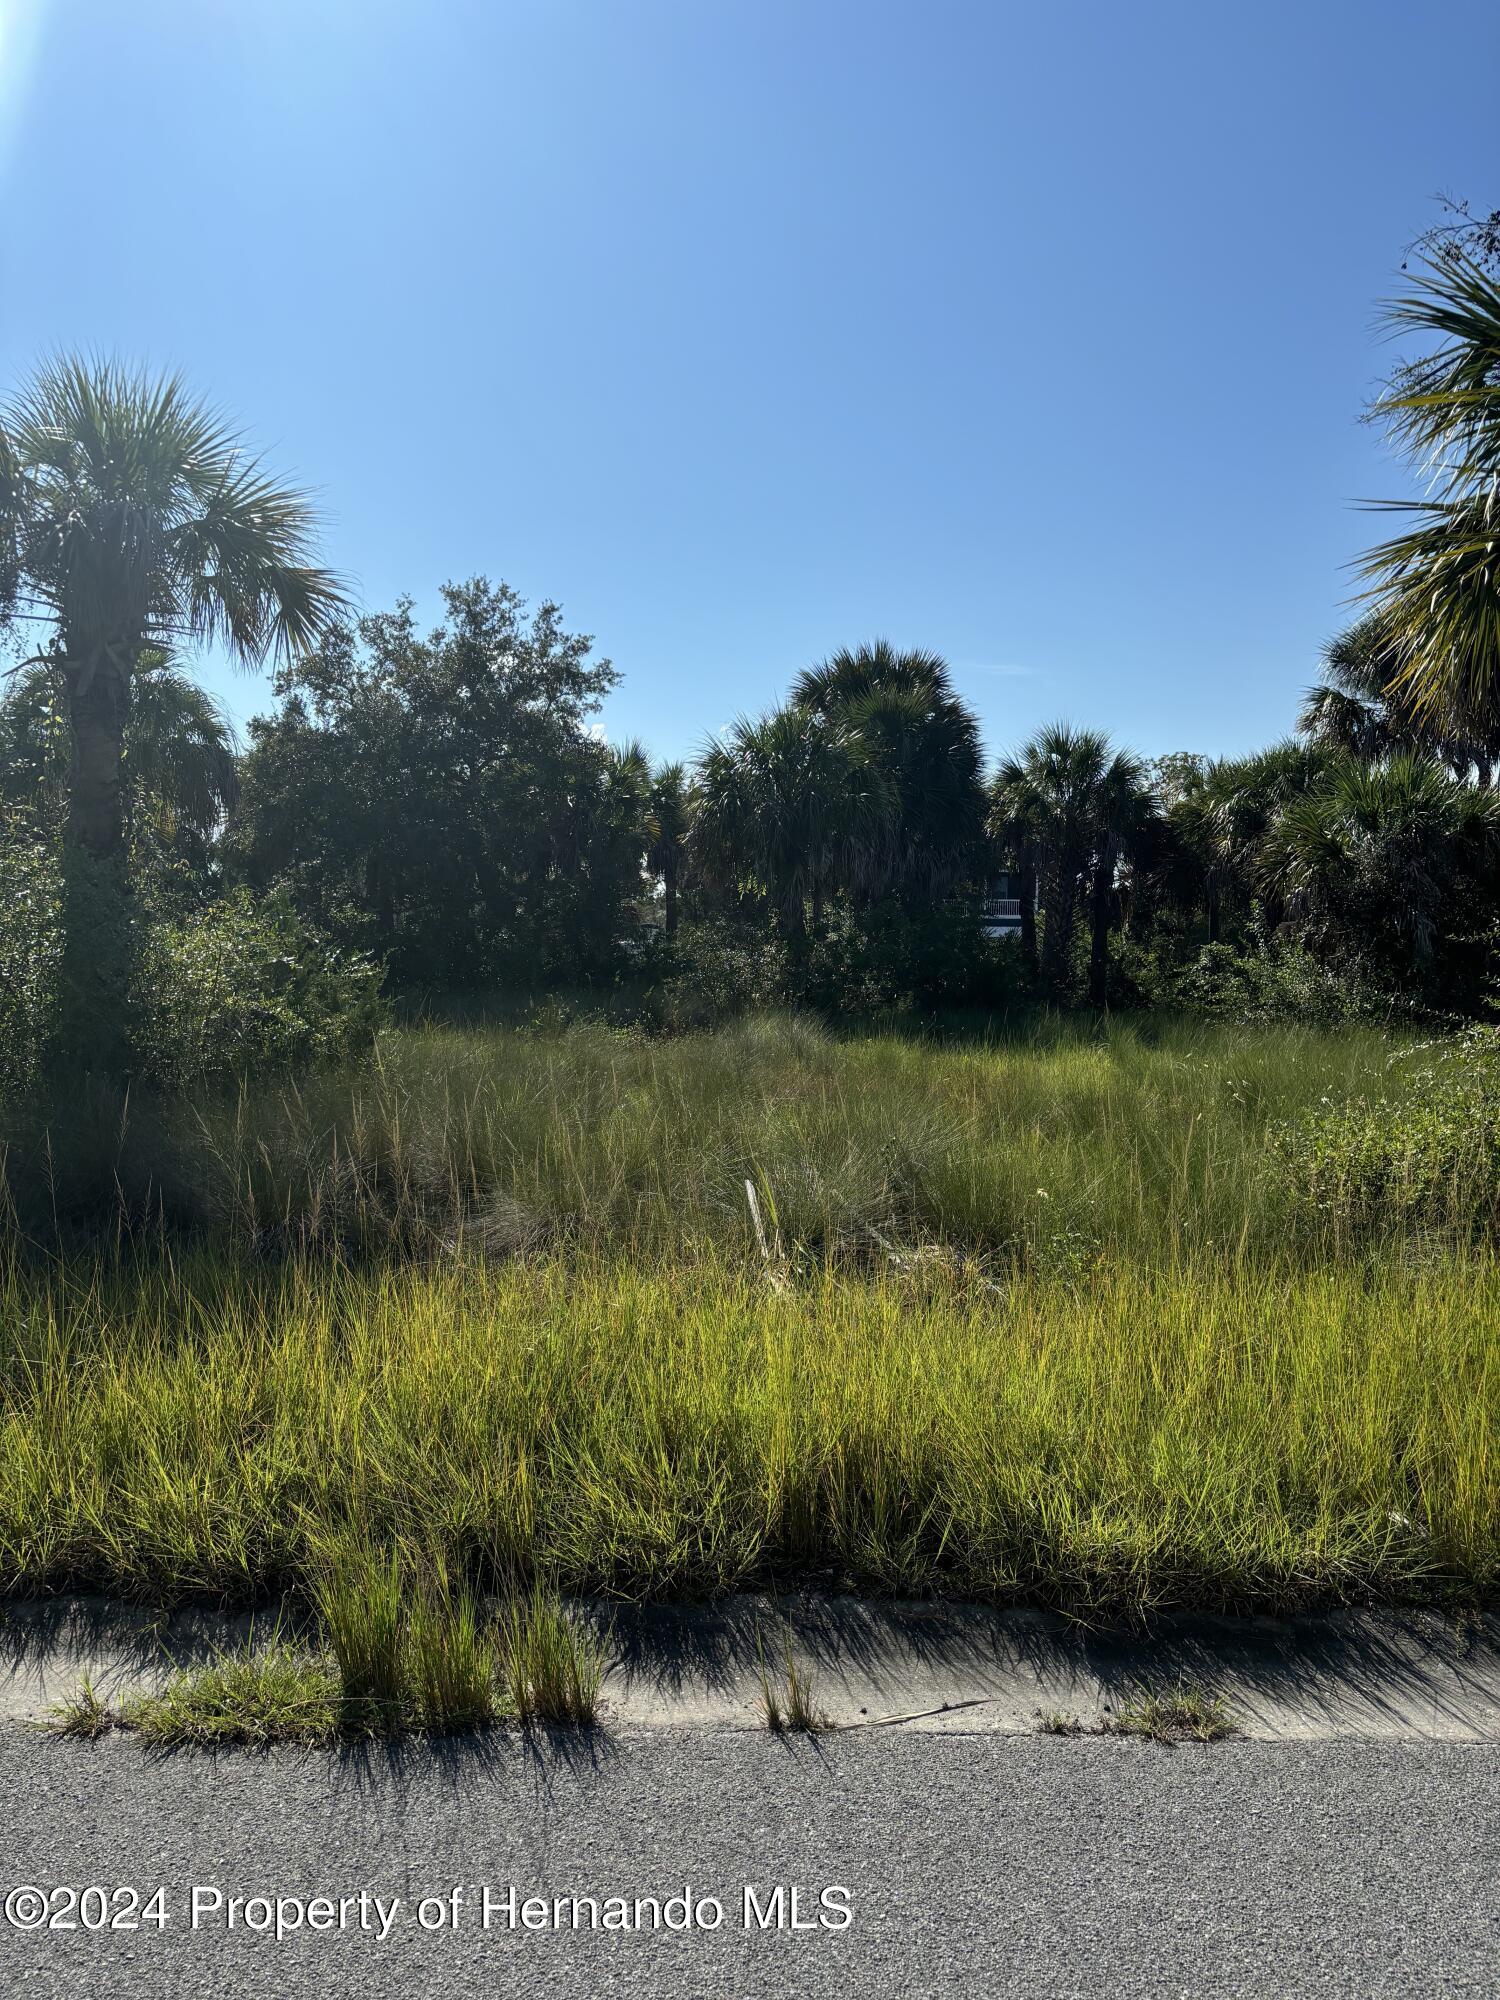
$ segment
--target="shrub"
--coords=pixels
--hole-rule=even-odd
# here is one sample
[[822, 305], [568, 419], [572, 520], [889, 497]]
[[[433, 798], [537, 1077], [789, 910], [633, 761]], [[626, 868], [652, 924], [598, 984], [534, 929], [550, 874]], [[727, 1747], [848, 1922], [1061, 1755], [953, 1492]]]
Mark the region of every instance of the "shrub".
[[840, 1014], [984, 1004], [1004, 996], [1008, 973], [1020, 974], [1020, 953], [985, 939], [972, 903], [955, 899], [931, 909], [910, 911], [894, 900], [885, 900], [864, 910], [838, 909], [814, 941], [798, 982], [797, 998], [807, 1004]]
[[381, 1019], [380, 968], [370, 959], [331, 948], [279, 895], [259, 902], [243, 888], [188, 913], [146, 927], [139, 970], [137, 1044], [143, 1069], [157, 1083], [180, 1087], [266, 1065], [302, 1065], [347, 1053], [367, 1040]]
[[1373, 985], [1360, 967], [1324, 962], [1300, 945], [1273, 939], [1243, 949], [1220, 943], [1205, 945], [1195, 960], [1171, 977], [1166, 997], [1191, 1010], [1223, 1018], [1245, 1021], [1293, 1020], [1316, 1025], [1379, 1019], [1391, 1012], [1395, 1002]]
[[1417, 1076], [1410, 1095], [1352, 1106], [1326, 1105], [1295, 1123], [1272, 1128], [1268, 1137], [1299, 1207], [1356, 1232], [1392, 1228], [1433, 1228], [1468, 1233], [1500, 1223], [1500, 1028], [1476, 1027], [1439, 1050]]
[[60, 912], [60, 872], [55, 849], [28, 812], [0, 810], [0, 1098], [28, 1087], [39, 1066], [49, 1026], [61, 945]]
[[763, 924], [752, 925], [723, 919], [707, 919], [682, 927], [670, 947], [661, 946], [663, 974], [655, 993], [655, 1010], [662, 1025], [674, 1031], [712, 1026], [742, 1014], [775, 1006], [784, 996], [787, 980], [787, 955], [782, 941]]

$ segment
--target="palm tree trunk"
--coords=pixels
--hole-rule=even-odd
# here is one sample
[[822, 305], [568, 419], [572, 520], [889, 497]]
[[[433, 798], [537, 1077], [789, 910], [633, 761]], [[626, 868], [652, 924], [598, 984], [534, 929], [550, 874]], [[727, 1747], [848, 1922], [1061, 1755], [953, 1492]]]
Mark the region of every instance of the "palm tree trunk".
[[1208, 881], [1207, 894], [1208, 942], [1213, 945], [1219, 942], [1221, 925], [1221, 898], [1217, 878], [1211, 874]]
[[1111, 837], [1104, 842], [1095, 865], [1092, 887], [1091, 936], [1089, 986], [1090, 1005], [1102, 1009], [1107, 1006], [1108, 962], [1108, 938], [1114, 885], [1115, 843]]
[[1060, 995], [1067, 984], [1076, 904], [1076, 877], [1071, 866], [1066, 863], [1049, 872], [1052, 878], [1044, 909], [1046, 919], [1042, 951], [1044, 980], [1055, 996]]
[[813, 882], [811, 902], [812, 906], [811, 917], [812, 928], [815, 935], [821, 935], [824, 918], [824, 891], [821, 876], [817, 876]]
[[675, 935], [678, 924], [678, 896], [677, 863], [675, 854], [668, 858], [663, 869], [664, 913], [664, 927], [666, 936], [670, 938]]
[[96, 862], [111, 862], [122, 857], [124, 844], [123, 781], [124, 736], [129, 710], [129, 682], [111, 667], [96, 663], [94, 670], [69, 668], [66, 677], [72, 756], [65, 837]]
[[1034, 977], [1038, 964], [1038, 953], [1036, 919], [1037, 873], [1034, 858], [1028, 855], [1023, 859], [1019, 872], [1020, 936], [1023, 955], [1028, 970]]
[[58, 1015], [52, 1062], [59, 1076], [71, 1081], [88, 1072], [121, 1079], [129, 1069], [131, 929], [124, 832], [123, 789], [124, 741], [130, 695], [128, 679], [101, 661], [92, 670], [71, 666], [65, 672], [72, 755], [64, 844], [62, 912], [63, 944], [59, 974]]

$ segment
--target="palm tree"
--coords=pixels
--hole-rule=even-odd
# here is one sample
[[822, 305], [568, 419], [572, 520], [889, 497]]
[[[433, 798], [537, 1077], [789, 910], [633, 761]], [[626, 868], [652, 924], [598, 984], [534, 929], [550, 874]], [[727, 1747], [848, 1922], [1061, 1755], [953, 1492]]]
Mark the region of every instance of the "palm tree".
[[1342, 758], [1311, 788], [1286, 800], [1276, 812], [1261, 844], [1259, 868], [1289, 917], [1325, 947], [1340, 946], [1357, 955], [1379, 954], [1397, 972], [1426, 969], [1446, 922], [1475, 906], [1500, 856], [1500, 797], [1451, 777], [1431, 761], [1401, 754], [1376, 767]]
[[1393, 333], [1436, 338], [1439, 344], [1423, 358], [1399, 370], [1374, 407], [1393, 442], [1420, 475], [1431, 497], [1416, 503], [1380, 503], [1413, 516], [1415, 525], [1372, 550], [1362, 565], [1376, 611], [1385, 619], [1398, 658], [1400, 678], [1418, 707], [1460, 735], [1480, 716], [1490, 730], [1500, 728], [1500, 329], [1500, 278], [1457, 247], [1423, 264], [1411, 293], [1388, 303], [1383, 317]]
[[128, 823], [151, 831], [165, 846], [176, 847], [202, 860], [215, 833], [238, 801], [239, 775], [234, 734], [223, 709], [205, 689], [166, 661], [154, 669], [138, 668], [133, 685], [130, 717], [125, 741], [124, 774]]
[[1003, 760], [993, 784], [989, 831], [1000, 852], [1009, 861], [1017, 878], [1021, 947], [1027, 971], [1034, 977], [1038, 970], [1036, 907], [1043, 828], [1046, 821], [1046, 807], [1033, 775], [1022, 760], [1014, 757]]
[[1460, 729], [1422, 707], [1402, 673], [1402, 654], [1380, 614], [1369, 614], [1330, 641], [1323, 651], [1322, 680], [1307, 693], [1297, 728], [1311, 742], [1370, 763], [1400, 753], [1435, 756], [1460, 778], [1475, 772], [1481, 785], [1488, 785], [1496, 756], [1500, 754], [1500, 728], [1476, 718]]
[[755, 722], [743, 720], [703, 754], [698, 773], [698, 800], [689, 842], [706, 873], [721, 883], [766, 897], [792, 940], [805, 937], [809, 903], [814, 929], [820, 926], [827, 893], [868, 879], [871, 869], [882, 870], [897, 803], [890, 783], [853, 732], [804, 709], [789, 706]]
[[651, 777], [647, 805], [648, 848], [647, 863], [662, 881], [665, 934], [670, 938], [676, 934], [679, 915], [679, 894], [683, 856], [691, 821], [692, 797], [684, 765], [675, 761], [659, 767]]
[[1156, 811], [1147, 787], [1145, 769], [1138, 759], [1125, 752], [1113, 752], [1101, 768], [1094, 792], [1094, 856], [1090, 895], [1090, 948], [1089, 999], [1092, 1006], [1103, 1008], [1108, 1000], [1108, 936], [1114, 922], [1117, 875], [1124, 856], [1142, 847]]
[[883, 851], [884, 869], [871, 872], [866, 888], [871, 895], [893, 887], [910, 902], [931, 904], [974, 873], [982, 839], [985, 803], [981, 780], [982, 756], [977, 721], [954, 691], [946, 662], [936, 653], [918, 649], [902, 651], [879, 639], [856, 649], [843, 649], [796, 677], [791, 702], [856, 734], [889, 780], [896, 800], [896, 822]]
[[47, 628], [40, 655], [58, 676], [67, 712], [71, 757], [65, 828], [64, 1060], [113, 1071], [125, 1060], [129, 928], [124, 920], [125, 744], [137, 674], [146, 656], [187, 644], [220, 643], [246, 665], [308, 650], [328, 631], [343, 603], [337, 582], [307, 559], [315, 521], [307, 498], [271, 479], [220, 417], [191, 397], [178, 377], [153, 378], [112, 363], [63, 358], [42, 367], [0, 418], [6, 445], [0, 456], [0, 548], [12, 550], [19, 614]]
[[1269, 897], [1269, 915], [1276, 916], [1276, 895], [1261, 866], [1263, 842], [1281, 808], [1321, 783], [1342, 755], [1315, 742], [1287, 740], [1244, 758], [1217, 760], [1204, 771], [1201, 785], [1191, 787], [1170, 810], [1168, 818], [1187, 857], [1196, 864], [1210, 917], [1210, 942], [1218, 940], [1219, 910], [1227, 898], [1246, 906], [1254, 896]]
[[998, 832], [1011, 840], [1013, 852], [1031, 855], [1040, 878], [1044, 921], [1041, 972], [1046, 987], [1058, 995], [1066, 988], [1081, 896], [1087, 895], [1091, 936], [1089, 991], [1094, 1004], [1104, 1004], [1107, 972], [1107, 936], [1112, 920], [1118, 865], [1152, 811], [1141, 764], [1127, 753], [1114, 751], [1105, 734], [1055, 724], [1043, 730], [1001, 769], [997, 796]]

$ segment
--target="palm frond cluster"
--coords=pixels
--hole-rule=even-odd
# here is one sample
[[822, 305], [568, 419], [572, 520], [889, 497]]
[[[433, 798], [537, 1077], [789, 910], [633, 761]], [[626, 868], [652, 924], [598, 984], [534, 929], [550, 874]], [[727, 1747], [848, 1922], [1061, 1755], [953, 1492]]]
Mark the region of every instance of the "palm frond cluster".
[[1404, 700], [1442, 729], [1464, 736], [1477, 716], [1495, 717], [1500, 689], [1500, 275], [1460, 246], [1424, 260], [1410, 291], [1388, 302], [1384, 317], [1393, 336], [1437, 343], [1399, 367], [1372, 412], [1424, 487], [1422, 500], [1376, 504], [1409, 517], [1409, 526], [1372, 549], [1362, 568]]
[[843, 893], [864, 904], [886, 895], [928, 905], [977, 873], [983, 830], [982, 758], [977, 722], [955, 692], [947, 664], [933, 652], [899, 650], [882, 640], [855, 650], [844, 649], [796, 678], [788, 705], [757, 721], [742, 720], [704, 752], [698, 770], [690, 840], [694, 858], [710, 882], [766, 899], [793, 937], [820, 921], [829, 897]]

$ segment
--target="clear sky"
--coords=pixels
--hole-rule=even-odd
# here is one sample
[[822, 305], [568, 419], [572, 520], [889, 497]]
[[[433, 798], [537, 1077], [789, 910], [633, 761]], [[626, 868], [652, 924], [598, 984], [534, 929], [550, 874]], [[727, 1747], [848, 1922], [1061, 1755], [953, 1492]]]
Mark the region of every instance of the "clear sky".
[[[1358, 413], [1387, 363], [1373, 315], [1437, 189], [1500, 202], [1500, 7], [1492, 0], [1263, 0], [1020, 5], [978, 0], [0, 0], [0, 386], [58, 345], [181, 366], [323, 500], [327, 554], [372, 609], [408, 591], [428, 610], [444, 577], [482, 571], [562, 606], [624, 673], [605, 723], [665, 754], [691, 750], [735, 713], [771, 704], [803, 664], [877, 633], [942, 650], [997, 752], [1055, 715], [1106, 727], [1138, 750], [1240, 751], [1284, 732], [1353, 585], [1346, 566], [1375, 528], [1350, 502], [1405, 489]], [[269, 701], [267, 681], [208, 671], [241, 718]]]

